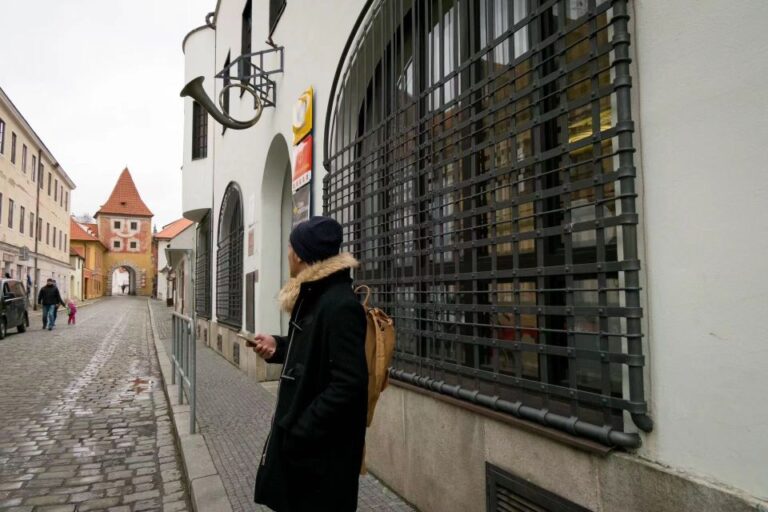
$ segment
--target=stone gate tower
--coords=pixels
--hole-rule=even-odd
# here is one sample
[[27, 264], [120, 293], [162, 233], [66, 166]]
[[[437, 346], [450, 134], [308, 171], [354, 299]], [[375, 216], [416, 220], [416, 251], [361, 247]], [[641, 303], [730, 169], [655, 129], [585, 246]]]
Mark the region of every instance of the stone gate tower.
[[95, 215], [100, 240], [107, 249], [104, 264], [106, 275], [106, 283], [105, 294], [112, 295], [112, 280], [114, 271], [122, 267], [129, 271], [129, 288], [126, 293], [145, 296], [151, 296], [153, 288], [154, 266], [152, 251], [152, 220], [153, 214], [142, 200], [128, 168], [125, 168], [120, 175], [110, 197]]

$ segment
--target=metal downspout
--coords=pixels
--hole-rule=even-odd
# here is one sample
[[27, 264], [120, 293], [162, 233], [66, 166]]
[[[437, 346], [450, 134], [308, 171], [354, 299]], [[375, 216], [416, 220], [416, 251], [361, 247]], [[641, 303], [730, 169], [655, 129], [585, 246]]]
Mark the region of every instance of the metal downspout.
[[[617, 121], [616, 128], [618, 136], [619, 178], [622, 214], [636, 215], [634, 149], [632, 139], [634, 124], [631, 118], [631, 79], [629, 67], [631, 60], [629, 49], [630, 37], [628, 30], [628, 19], [627, 0], [615, 0], [613, 4], [614, 14], [613, 20], [614, 34], [612, 43], [614, 48], [615, 89], [617, 101]], [[628, 354], [642, 360], [643, 355], [641, 321], [640, 316], [627, 318], [627, 348]], [[645, 403], [643, 363], [628, 365], [630, 401], [638, 404]], [[640, 297], [639, 263], [636, 269], [625, 269], [626, 307], [640, 310]], [[638, 262], [637, 223], [622, 225], [624, 259], [629, 262]], [[630, 414], [636, 426], [647, 433], [653, 430], [653, 422], [646, 412]]]

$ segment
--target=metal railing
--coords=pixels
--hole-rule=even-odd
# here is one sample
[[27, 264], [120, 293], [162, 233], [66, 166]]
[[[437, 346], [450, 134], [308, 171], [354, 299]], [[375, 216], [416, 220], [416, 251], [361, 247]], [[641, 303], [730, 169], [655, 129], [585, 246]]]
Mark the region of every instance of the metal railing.
[[190, 407], [190, 421], [189, 432], [193, 435], [196, 431], [195, 423], [196, 413], [196, 334], [192, 319], [176, 312], [172, 312], [172, 384], [178, 384], [178, 403], [183, 405], [185, 393]]

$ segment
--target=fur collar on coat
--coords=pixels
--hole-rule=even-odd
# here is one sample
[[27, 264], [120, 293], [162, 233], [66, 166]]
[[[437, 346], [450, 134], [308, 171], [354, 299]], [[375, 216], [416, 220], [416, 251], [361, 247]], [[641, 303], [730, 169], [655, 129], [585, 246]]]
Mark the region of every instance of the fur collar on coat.
[[349, 253], [340, 253], [339, 255], [313, 263], [300, 272], [296, 277], [290, 279], [283, 287], [279, 293], [278, 298], [284, 311], [291, 312], [298, 298], [301, 286], [304, 283], [312, 282], [320, 280], [342, 270], [357, 268], [360, 263]]

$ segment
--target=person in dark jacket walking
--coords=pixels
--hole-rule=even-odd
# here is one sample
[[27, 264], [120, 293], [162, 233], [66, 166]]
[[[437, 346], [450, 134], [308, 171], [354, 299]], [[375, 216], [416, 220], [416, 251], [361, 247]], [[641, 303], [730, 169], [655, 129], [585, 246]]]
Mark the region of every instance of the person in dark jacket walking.
[[257, 334], [250, 346], [269, 363], [283, 364], [276, 407], [269, 436], [264, 447], [255, 484], [255, 501], [280, 512], [321, 511], [343, 512], [356, 510], [360, 469], [362, 463], [366, 429], [368, 373], [365, 353], [366, 317], [352, 290], [351, 270], [359, 265], [351, 254], [339, 252], [342, 239], [342, 228], [335, 220], [324, 217], [314, 217], [295, 227], [290, 236], [288, 258], [292, 277], [280, 292], [279, 299], [284, 310], [291, 313], [288, 336]]
[[46, 286], [40, 289], [38, 296], [38, 303], [43, 305], [43, 329], [53, 330], [56, 318], [55, 312], [59, 304], [66, 307], [61, 297], [59, 290], [55, 285], [53, 279], [48, 279]]

